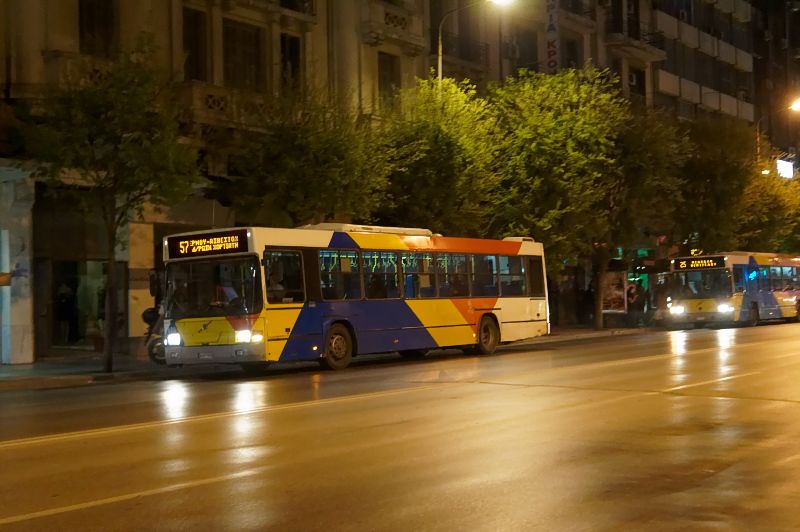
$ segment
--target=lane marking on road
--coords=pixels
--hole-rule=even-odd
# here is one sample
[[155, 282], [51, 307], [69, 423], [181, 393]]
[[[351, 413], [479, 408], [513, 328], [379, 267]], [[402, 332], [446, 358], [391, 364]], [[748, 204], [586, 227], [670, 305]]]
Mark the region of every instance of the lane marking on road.
[[268, 469], [269, 465], [220, 476], [183, 482], [162, 487], [146, 490], [65, 506], [23, 514], [5, 517], [0, 517], [0, 525], [5, 525], [81, 510], [127, 501], [138, 498], [156, 495], [212, 484], [253, 476]]
[[261, 413], [294, 409], [312, 406], [333, 404], [377, 397], [385, 397], [417, 391], [433, 390], [456, 385], [470, 384], [466, 382], [443, 382], [424, 386], [415, 386], [404, 388], [322, 399], [318, 399], [278, 405], [271, 405], [233, 412], [223, 412], [193, 416], [189, 416], [172, 419], [138, 423], [105, 428], [95, 429], [11, 440], [0, 442], [0, 450], [10, 448], [41, 443], [48, 443], [79, 438], [99, 436], [150, 428], [180, 424], [188, 422], [213, 420]]
[[744, 377], [760, 374], [760, 371], [752, 372], [728, 376], [715, 379], [682, 385], [669, 388], [662, 390], [661, 393], [668, 393], [680, 390], [722, 382]]

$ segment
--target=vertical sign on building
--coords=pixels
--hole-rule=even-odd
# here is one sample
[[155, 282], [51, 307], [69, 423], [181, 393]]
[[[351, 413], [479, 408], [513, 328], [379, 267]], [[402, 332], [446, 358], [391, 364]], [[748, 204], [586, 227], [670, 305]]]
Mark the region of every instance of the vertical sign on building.
[[549, 74], [555, 74], [559, 67], [559, 39], [558, 18], [559, 0], [546, 0], [546, 64], [545, 72]]

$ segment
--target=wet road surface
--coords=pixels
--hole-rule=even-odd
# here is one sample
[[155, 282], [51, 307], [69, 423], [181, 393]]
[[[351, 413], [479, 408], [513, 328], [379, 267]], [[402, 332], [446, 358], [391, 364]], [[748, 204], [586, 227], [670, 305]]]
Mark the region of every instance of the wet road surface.
[[437, 353], [422, 362], [405, 362], [396, 357], [376, 357], [338, 374], [302, 368], [273, 370], [258, 378], [231, 371], [187, 379], [88, 386], [70, 389], [2, 392], [0, 400], [0, 530], [444, 530], [797, 529], [800, 520], [800, 323], [753, 328], [681, 331], [507, 348], [492, 357], [464, 356], [456, 352]]

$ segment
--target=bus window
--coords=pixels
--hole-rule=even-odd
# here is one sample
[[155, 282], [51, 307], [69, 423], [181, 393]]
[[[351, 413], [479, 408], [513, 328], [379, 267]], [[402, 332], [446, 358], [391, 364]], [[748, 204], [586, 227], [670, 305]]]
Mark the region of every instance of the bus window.
[[542, 256], [533, 256], [528, 257], [529, 263], [529, 268], [530, 290], [529, 295], [533, 297], [545, 297], [545, 280], [543, 268]]
[[445, 253], [437, 256], [439, 287], [439, 297], [456, 297], [469, 295], [469, 289], [467, 281], [467, 259], [466, 255]]
[[497, 281], [497, 257], [493, 255], [475, 255], [470, 257], [472, 266], [471, 273], [471, 292], [474, 297], [489, 296], [497, 296], [499, 292]]
[[784, 284], [783, 289], [787, 291], [795, 290], [796, 288], [795, 267], [782, 267], [783, 280]]
[[525, 270], [525, 257], [521, 256], [500, 256], [500, 268], [501, 294], [504, 296], [524, 296], [528, 295]]
[[264, 253], [265, 275], [267, 282], [267, 301], [271, 304], [304, 302], [306, 298], [302, 261], [300, 252], [290, 251], [273, 251], [269, 250]]
[[745, 288], [746, 277], [744, 267], [738, 265], [733, 267], [733, 272], [734, 284], [735, 292], [740, 293], [744, 292]]
[[771, 290], [775, 291], [779, 291], [783, 289], [783, 282], [781, 272], [781, 267], [776, 267], [774, 266], [769, 268], [770, 270]]
[[321, 250], [319, 254], [320, 266], [320, 280], [323, 299], [334, 300], [356, 300], [361, 299], [361, 280], [358, 253], [354, 251]]
[[409, 298], [431, 298], [436, 297], [436, 291], [434, 261], [434, 256], [430, 253], [402, 253], [401, 256], [404, 281], [404, 297]]
[[365, 285], [366, 297], [369, 299], [376, 299], [399, 298], [399, 293], [397, 259], [396, 253], [388, 252], [364, 251], [362, 255], [365, 280]]
[[758, 289], [761, 291], [767, 291], [770, 289], [769, 276], [769, 271], [768, 267], [759, 267], [758, 270], [759, 271], [758, 278]]

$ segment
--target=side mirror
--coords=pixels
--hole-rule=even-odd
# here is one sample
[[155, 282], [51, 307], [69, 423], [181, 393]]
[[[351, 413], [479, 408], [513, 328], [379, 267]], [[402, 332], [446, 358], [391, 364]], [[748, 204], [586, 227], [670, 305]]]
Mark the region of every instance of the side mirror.
[[151, 296], [156, 297], [158, 296], [160, 291], [159, 288], [159, 276], [155, 270], [150, 270], [149, 275], [149, 292]]

